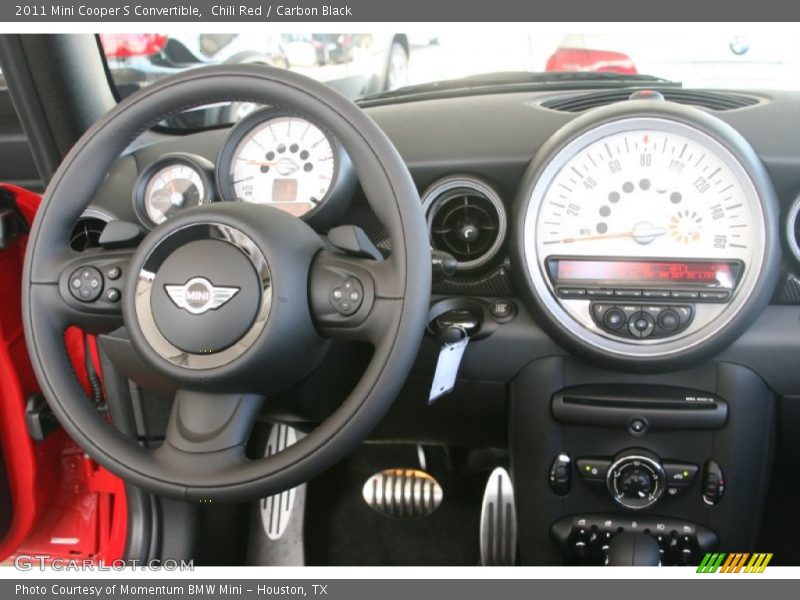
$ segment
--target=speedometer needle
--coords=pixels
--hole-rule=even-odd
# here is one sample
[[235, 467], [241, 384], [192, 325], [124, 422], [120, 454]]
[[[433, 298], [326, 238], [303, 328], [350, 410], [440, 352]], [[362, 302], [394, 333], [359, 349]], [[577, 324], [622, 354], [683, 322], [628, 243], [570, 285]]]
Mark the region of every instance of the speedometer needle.
[[641, 244], [647, 244], [653, 241], [655, 238], [666, 234], [667, 230], [661, 227], [654, 227], [648, 224], [639, 224], [630, 231], [617, 233], [592, 235], [566, 238], [561, 239], [561, 243], [574, 243], [584, 241], [590, 241], [611, 239], [630, 238]]

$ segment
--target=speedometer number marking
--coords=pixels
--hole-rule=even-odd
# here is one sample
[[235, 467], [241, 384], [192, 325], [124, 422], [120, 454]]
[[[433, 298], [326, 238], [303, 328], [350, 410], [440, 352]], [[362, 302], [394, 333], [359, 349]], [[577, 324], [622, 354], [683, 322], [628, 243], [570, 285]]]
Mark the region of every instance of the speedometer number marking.
[[[637, 134], [620, 133], [595, 142], [561, 168], [544, 196], [548, 210], [540, 211], [540, 222], [536, 230], [539, 245], [548, 247], [547, 254], [573, 253], [592, 256], [622, 255], [720, 258], [725, 252], [748, 250], [749, 238], [746, 222], [740, 224], [735, 233], [728, 231], [740, 216], [746, 217], [748, 209], [741, 189], [725, 162], [698, 142], [677, 133], [644, 131]], [[736, 252], [736, 258], [747, 259], [747, 252]]]
[[229, 184], [236, 199], [246, 202], [272, 205], [296, 216], [305, 215], [323, 202], [332, 186], [337, 167], [332, 143], [326, 134], [311, 122], [299, 117], [284, 115], [275, 115], [255, 125], [241, 138], [233, 152], [228, 173]]

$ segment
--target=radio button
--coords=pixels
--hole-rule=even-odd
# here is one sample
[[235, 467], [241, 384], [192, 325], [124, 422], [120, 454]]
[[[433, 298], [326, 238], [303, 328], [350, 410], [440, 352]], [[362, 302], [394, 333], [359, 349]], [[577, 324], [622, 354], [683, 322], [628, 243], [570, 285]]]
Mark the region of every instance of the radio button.
[[700, 299], [710, 301], [726, 301], [729, 297], [729, 291], [706, 291], [699, 294]]
[[646, 298], [656, 298], [663, 299], [670, 298], [670, 292], [667, 290], [643, 290], [642, 295]]
[[614, 307], [615, 305], [596, 302], [593, 302], [591, 306], [592, 313], [595, 320], [599, 323], [603, 323], [603, 318], [606, 312]]
[[630, 319], [634, 313], [636, 313], [642, 310], [642, 307], [639, 305], [617, 305], [617, 307], [625, 313], [626, 317]]
[[658, 324], [661, 329], [666, 332], [672, 332], [680, 326], [681, 320], [677, 312], [671, 309], [663, 310], [658, 317]]
[[614, 307], [606, 312], [603, 319], [603, 324], [608, 328], [615, 330], [619, 329], [625, 324], [626, 318], [625, 314], [618, 308]]
[[615, 296], [620, 297], [642, 297], [642, 290], [636, 290], [618, 289], [614, 291]]
[[680, 325], [683, 326], [687, 324], [691, 319], [693, 315], [693, 310], [691, 306], [683, 305], [678, 306], [674, 306], [673, 309], [680, 317]]
[[559, 295], [564, 298], [569, 298], [582, 297], [586, 296], [586, 290], [582, 288], [568, 288], [562, 287], [558, 289]]
[[655, 327], [655, 322], [652, 316], [645, 312], [640, 311], [631, 316], [628, 322], [628, 327], [629, 331], [634, 337], [643, 338], [651, 335]]
[[592, 297], [610, 297], [614, 296], [614, 290], [608, 289], [586, 289], [587, 296]]
[[671, 297], [677, 299], [695, 299], [699, 298], [699, 293], [695, 291], [671, 291]]

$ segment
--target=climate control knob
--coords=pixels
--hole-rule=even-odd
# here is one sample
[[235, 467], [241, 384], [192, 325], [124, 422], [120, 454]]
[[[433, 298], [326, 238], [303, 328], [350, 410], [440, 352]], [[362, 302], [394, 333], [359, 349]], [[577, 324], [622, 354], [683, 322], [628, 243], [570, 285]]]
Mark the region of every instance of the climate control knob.
[[607, 485], [612, 498], [623, 507], [633, 510], [638, 510], [646, 508], [656, 503], [664, 493], [666, 481], [665, 473], [659, 458], [646, 450], [632, 449], [623, 452], [614, 457], [612, 464], [607, 473]]

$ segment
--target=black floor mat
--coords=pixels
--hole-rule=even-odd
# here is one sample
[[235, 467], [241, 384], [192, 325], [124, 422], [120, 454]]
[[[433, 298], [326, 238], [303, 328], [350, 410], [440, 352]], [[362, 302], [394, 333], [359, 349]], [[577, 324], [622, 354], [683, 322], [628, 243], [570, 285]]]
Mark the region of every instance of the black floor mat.
[[488, 472], [475, 475], [455, 475], [448, 470], [444, 450], [437, 448], [427, 448], [428, 472], [438, 480], [444, 491], [443, 504], [430, 516], [418, 520], [390, 518], [379, 514], [368, 507], [362, 496], [362, 487], [370, 476], [386, 468], [414, 468], [418, 466], [416, 447], [411, 445], [368, 444], [363, 446], [347, 459], [309, 484], [306, 511], [305, 533], [308, 565], [392, 566], [405, 565], [477, 565], [479, 561], [479, 526], [482, 496]]

